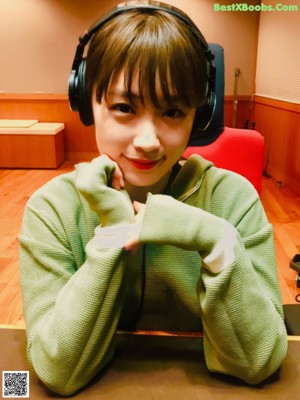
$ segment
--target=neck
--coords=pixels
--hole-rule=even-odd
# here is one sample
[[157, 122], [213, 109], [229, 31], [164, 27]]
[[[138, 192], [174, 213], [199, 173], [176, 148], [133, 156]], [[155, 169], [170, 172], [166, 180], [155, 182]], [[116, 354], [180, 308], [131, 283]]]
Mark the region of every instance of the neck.
[[125, 188], [129, 195], [132, 201], [137, 201], [143, 203], [145, 203], [147, 198], [147, 194], [149, 193], [156, 194], [163, 193], [168, 183], [171, 174], [171, 170], [169, 173], [164, 176], [161, 180], [157, 182], [152, 185], [146, 186], [134, 186], [129, 183], [125, 181]]

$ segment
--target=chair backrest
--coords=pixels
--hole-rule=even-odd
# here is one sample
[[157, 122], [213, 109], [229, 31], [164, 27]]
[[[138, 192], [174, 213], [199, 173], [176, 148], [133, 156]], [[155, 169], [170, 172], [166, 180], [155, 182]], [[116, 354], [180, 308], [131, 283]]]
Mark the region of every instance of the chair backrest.
[[224, 50], [219, 44], [209, 43], [209, 46], [215, 55], [216, 77], [216, 85], [215, 89], [216, 95], [216, 105], [212, 121], [205, 131], [197, 131], [193, 134], [188, 147], [182, 157], [186, 158], [192, 154], [198, 154], [211, 161], [218, 167], [230, 170], [240, 174], [248, 179], [256, 189], [259, 194], [261, 193], [261, 188], [264, 158], [264, 140], [261, 134], [255, 130], [240, 129], [225, 127], [224, 120]]
[[198, 154], [214, 163], [218, 167], [233, 171], [247, 178], [253, 185], [259, 194], [261, 193], [262, 176], [264, 163], [264, 138], [260, 133], [254, 130], [231, 128], [225, 127], [224, 131], [218, 137], [215, 141], [205, 146], [191, 146], [187, 148], [183, 155], [184, 158], [188, 158], [191, 154]]

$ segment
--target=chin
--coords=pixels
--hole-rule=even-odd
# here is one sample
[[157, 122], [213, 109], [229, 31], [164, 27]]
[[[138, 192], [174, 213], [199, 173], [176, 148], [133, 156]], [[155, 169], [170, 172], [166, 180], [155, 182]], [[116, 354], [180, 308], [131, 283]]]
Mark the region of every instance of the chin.
[[138, 180], [134, 179], [134, 180], [129, 179], [125, 179], [125, 182], [132, 186], [137, 187], [146, 187], [144, 188], [155, 185], [157, 182], [158, 181], [148, 180]]
[[124, 177], [125, 183], [126, 181], [129, 185], [139, 187], [146, 187], [154, 185], [159, 182], [162, 178], [159, 176], [154, 177], [148, 176], [137, 176], [136, 173], [133, 177], [131, 174], [126, 174]]

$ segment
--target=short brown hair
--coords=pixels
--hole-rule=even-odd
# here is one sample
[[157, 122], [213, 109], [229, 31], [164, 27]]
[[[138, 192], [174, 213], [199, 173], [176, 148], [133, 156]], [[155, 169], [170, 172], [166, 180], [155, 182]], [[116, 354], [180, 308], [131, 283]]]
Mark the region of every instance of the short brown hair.
[[92, 38], [87, 55], [86, 66], [86, 80], [87, 94], [91, 100], [93, 90], [96, 89], [96, 100], [101, 102], [102, 97], [106, 95], [109, 84], [120, 72], [124, 70], [124, 83], [128, 98], [131, 99], [133, 78], [139, 76], [139, 95], [143, 101], [147, 95], [155, 105], [159, 107], [155, 83], [158, 76], [164, 99], [168, 104], [172, 104], [174, 97], [183, 104], [190, 107], [200, 107], [205, 99], [207, 83], [207, 67], [203, 45], [191, 27], [174, 16], [164, 11], [158, 10], [138, 10], [123, 12], [104, 25]]

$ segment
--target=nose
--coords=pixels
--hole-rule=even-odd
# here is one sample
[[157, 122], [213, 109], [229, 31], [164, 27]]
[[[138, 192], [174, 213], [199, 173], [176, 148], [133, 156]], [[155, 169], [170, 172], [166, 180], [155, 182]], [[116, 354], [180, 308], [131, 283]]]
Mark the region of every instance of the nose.
[[155, 125], [154, 121], [147, 121], [138, 127], [139, 131], [139, 132], [134, 138], [133, 143], [135, 147], [136, 148], [146, 152], [151, 152], [159, 149], [160, 145], [160, 142], [157, 135], [157, 129]]

